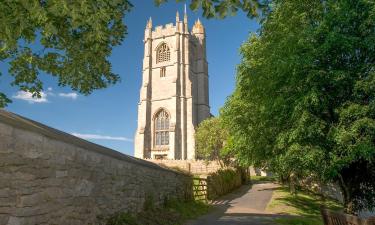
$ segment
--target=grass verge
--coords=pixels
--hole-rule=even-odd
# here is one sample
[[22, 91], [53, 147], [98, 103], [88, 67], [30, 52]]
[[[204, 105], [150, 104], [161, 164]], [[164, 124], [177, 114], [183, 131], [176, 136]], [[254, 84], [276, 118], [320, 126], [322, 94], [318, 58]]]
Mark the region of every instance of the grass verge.
[[276, 223], [282, 225], [323, 225], [323, 223], [322, 219], [318, 218], [315, 218], [304, 217], [300, 218], [280, 218], [275, 220]]
[[274, 191], [274, 192], [271, 200], [267, 207], [267, 211], [271, 213], [288, 215], [292, 215], [297, 217], [284, 218], [280, 218], [275, 220], [276, 224], [289, 225], [324, 225], [320, 214], [320, 206], [325, 205], [327, 209], [335, 210], [339, 210], [343, 207], [337, 202], [333, 200], [327, 199], [323, 200], [321, 196], [305, 191], [300, 191], [295, 195], [291, 194], [287, 187], [281, 187]]
[[276, 180], [276, 178], [271, 176], [251, 176], [250, 179], [252, 183], [258, 183], [271, 182], [275, 182]]
[[208, 213], [210, 209], [209, 205], [203, 202], [197, 201], [193, 201], [183, 202], [175, 200], [168, 201], [164, 207], [153, 207], [134, 215], [127, 213], [118, 213], [107, 219], [105, 225], [182, 225], [185, 221], [189, 219], [193, 219], [201, 215]]

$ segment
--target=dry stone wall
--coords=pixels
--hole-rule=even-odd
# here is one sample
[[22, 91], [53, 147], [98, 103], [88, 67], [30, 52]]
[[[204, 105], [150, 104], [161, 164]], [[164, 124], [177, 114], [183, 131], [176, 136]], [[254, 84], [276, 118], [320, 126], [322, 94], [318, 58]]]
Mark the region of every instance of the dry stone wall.
[[168, 198], [188, 199], [192, 197], [191, 177], [161, 167], [155, 164], [131, 157], [101, 146], [94, 144], [5, 111], [0, 109], [0, 225], [75, 225], [98, 224], [98, 217], [104, 217], [120, 211], [136, 212], [142, 210], [146, 199], [151, 197], [155, 204], [161, 204]]

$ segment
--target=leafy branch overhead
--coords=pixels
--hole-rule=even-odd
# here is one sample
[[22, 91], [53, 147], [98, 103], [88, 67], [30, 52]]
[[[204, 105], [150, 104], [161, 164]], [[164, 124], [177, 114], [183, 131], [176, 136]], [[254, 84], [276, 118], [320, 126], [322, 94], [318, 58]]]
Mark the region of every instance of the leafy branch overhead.
[[[207, 18], [215, 18], [213, 17], [224, 18], [230, 16], [236, 15], [236, 13], [240, 10], [246, 13], [249, 18], [257, 17], [269, 10], [269, 6], [270, 0], [191, 0], [189, 4], [191, 10], [195, 11], [199, 9], [203, 9], [203, 16]], [[159, 5], [163, 3], [168, 2], [168, 0], [154, 0], [155, 4], [159, 6]], [[176, 2], [186, 2], [183, 0], [176, 0]]]
[[[123, 22], [124, 15], [133, 6], [126, 0], [86, 0], [78, 1], [56, 0], [43, 1], [39, 0], [5, 0], [0, 3], [0, 55], [0, 61], [9, 64], [9, 74], [14, 77], [12, 85], [17, 86], [22, 90], [30, 92], [39, 97], [43, 88], [43, 83], [40, 77], [42, 71], [53, 76], [57, 77], [59, 85], [63, 86], [67, 85], [83, 94], [90, 94], [93, 90], [103, 88], [115, 83], [119, 80], [119, 76], [113, 73], [108, 59], [113, 47], [121, 43], [127, 32], [126, 26]], [[0, 92], [0, 107], [4, 107], [10, 101], [4, 94]]]

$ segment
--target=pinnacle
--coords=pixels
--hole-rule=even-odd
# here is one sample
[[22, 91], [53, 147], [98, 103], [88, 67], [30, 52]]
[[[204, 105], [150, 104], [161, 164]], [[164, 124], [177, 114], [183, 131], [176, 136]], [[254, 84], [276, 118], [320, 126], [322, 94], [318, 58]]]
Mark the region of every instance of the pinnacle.
[[152, 28], [152, 18], [150, 17], [147, 23], [146, 28]]

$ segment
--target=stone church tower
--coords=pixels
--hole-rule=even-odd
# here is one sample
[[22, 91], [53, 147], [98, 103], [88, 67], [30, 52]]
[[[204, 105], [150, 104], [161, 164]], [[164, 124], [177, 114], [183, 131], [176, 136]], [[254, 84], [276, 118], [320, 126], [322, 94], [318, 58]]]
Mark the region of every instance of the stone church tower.
[[191, 31], [189, 31], [186, 10], [182, 22], [177, 11], [175, 26], [171, 23], [164, 26], [158, 26], [153, 30], [151, 17], [146, 25], [144, 42], [143, 79], [140, 91], [140, 101], [138, 107], [138, 126], [135, 137], [135, 156], [139, 158], [168, 159], [195, 159], [195, 144], [194, 135], [197, 125], [203, 120], [210, 116], [208, 89], [208, 66], [206, 58], [205, 30], [200, 21], [196, 21]]

